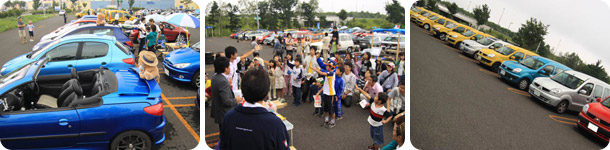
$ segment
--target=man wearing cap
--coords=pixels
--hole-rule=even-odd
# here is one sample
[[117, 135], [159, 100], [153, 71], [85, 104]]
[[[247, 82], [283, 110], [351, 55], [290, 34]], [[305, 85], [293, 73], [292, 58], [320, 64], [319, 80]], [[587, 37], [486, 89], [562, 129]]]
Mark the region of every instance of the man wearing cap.
[[155, 54], [149, 51], [144, 51], [140, 52], [139, 57], [140, 58], [138, 63], [140, 71], [139, 74], [140, 78], [147, 80], [150, 80], [155, 79], [159, 77], [159, 74], [157, 66], [158, 62]]
[[394, 66], [395, 67], [394, 63], [387, 63], [387, 65], [386, 70], [385, 70], [379, 75], [378, 82], [379, 83], [382, 85], [383, 89], [383, 91], [389, 92], [391, 89], [398, 86], [398, 78], [397, 74], [393, 71]]
[[17, 28], [18, 26], [18, 33], [19, 37], [21, 40], [21, 44], [24, 44], [26, 41], [25, 23], [23, 22], [21, 17], [18, 17]]

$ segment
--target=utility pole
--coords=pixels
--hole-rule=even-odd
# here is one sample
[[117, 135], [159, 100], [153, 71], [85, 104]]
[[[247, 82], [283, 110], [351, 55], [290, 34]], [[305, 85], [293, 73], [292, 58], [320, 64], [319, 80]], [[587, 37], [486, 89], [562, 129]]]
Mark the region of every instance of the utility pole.
[[555, 52], [557, 52], [559, 48], [560, 42], [561, 44], [561, 39], [560, 39], [555, 49]]
[[510, 26], [514, 23], [510, 22], [508, 28], [506, 29], [510, 30]]
[[472, 2], [473, 1], [470, 1], [466, 10], [467, 11], [469, 11], [469, 8]]
[[500, 22], [503, 15], [503, 13], [505, 9], [504, 7], [503, 10], [499, 19], [498, 23], [496, 24], [500, 25]]

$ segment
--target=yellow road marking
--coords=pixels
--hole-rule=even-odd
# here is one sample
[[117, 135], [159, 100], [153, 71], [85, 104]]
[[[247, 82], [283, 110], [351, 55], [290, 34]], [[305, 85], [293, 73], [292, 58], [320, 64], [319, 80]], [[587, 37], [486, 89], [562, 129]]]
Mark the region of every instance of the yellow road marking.
[[213, 147], [217, 145], [217, 142], [212, 143], [206, 145], [210, 146], [208, 147]]
[[216, 133], [213, 133], [205, 135], [205, 138], [213, 136], [215, 136], [219, 135], [219, 132], [214, 132]]
[[206, 143], [211, 142], [216, 142], [220, 139], [218, 138], [213, 138], [215, 139], [207, 140], [206, 139]]
[[490, 71], [480, 68], [479, 67], [479, 71], [492, 75], [499, 78], [500, 76], [496, 73]]
[[187, 97], [167, 97], [168, 100], [183, 99], [196, 99], [196, 96], [191, 96]]
[[[549, 119], [550, 118], [555, 121], [561, 123], [573, 125], [576, 125], [576, 119], [562, 117], [553, 115], [549, 115]], [[569, 121], [564, 121], [559, 119], [571, 120]]]
[[521, 90], [508, 87], [507, 89], [512, 92], [516, 94], [518, 94], [529, 97], [531, 96], [528, 92], [522, 91]]
[[165, 96], [164, 94], [161, 94], [162, 100], [163, 100], [165, 104], [167, 104], [178, 118], [191, 134], [195, 139], [198, 143], [200, 141], [200, 137], [199, 136], [193, 129], [186, 121], [183, 117], [176, 109], [172, 104]]
[[464, 56], [460, 54], [458, 54], [459, 57], [472, 62], [477, 63], [479, 62], [475, 60]]

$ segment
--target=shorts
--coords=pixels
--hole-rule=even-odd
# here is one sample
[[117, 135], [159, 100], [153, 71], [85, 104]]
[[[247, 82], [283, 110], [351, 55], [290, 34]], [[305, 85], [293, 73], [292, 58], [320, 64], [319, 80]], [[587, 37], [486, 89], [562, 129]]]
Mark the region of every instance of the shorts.
[[33, 31], [29, 31], [29, 35], [32, 36], [34, 36], [34, 32]]
[[377, 127], [370, 125], [370, 133], [371, 137], [374, 141], [374, 144], [378, 145], [382, 145], [384, 140], [383, 137], [383, 125]]
[[332, 102], [332, 96], [327, 95], [323, 94], [321, 98], [322, 98], [323, 104], [323, 111], [325, 112], [332, 113], [330, 114], [334, 113], [333, 108], [334, 107]]

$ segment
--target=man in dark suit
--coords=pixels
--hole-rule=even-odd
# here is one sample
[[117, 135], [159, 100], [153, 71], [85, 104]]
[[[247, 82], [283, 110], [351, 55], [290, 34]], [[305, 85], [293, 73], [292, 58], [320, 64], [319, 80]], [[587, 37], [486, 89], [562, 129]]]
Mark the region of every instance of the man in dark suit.
[[246, 102], [242, 105], [238, 106], [226, 113], [223, 123], [223, 127], [220, 131], [220, 138], [219, 149], [226, 150], [288, 150], [290, 141], [286, 127], [280, 118], [266, 108], [266, 104], [263, 100], [267, 95], [270, 85], [270, 80], [267, 72], [263, 69], [249, 69], [244, 75], [241, 83], [241, 89]]
[[215, 60], [214, 64], [215, 72], [216, 74], [212, 77], [211, 83], [212, 103], [211, 117], [215, 119], [215, 122], [219, 124], [219, 128], [221, 128], [223, 120], [225, 114], [243, 100], [241, 97], [235, 97], [231, 88], [230, 82], [226, 76], [230, 73], [229, 63], [229, 59], [225, 57], [220, 57]]

